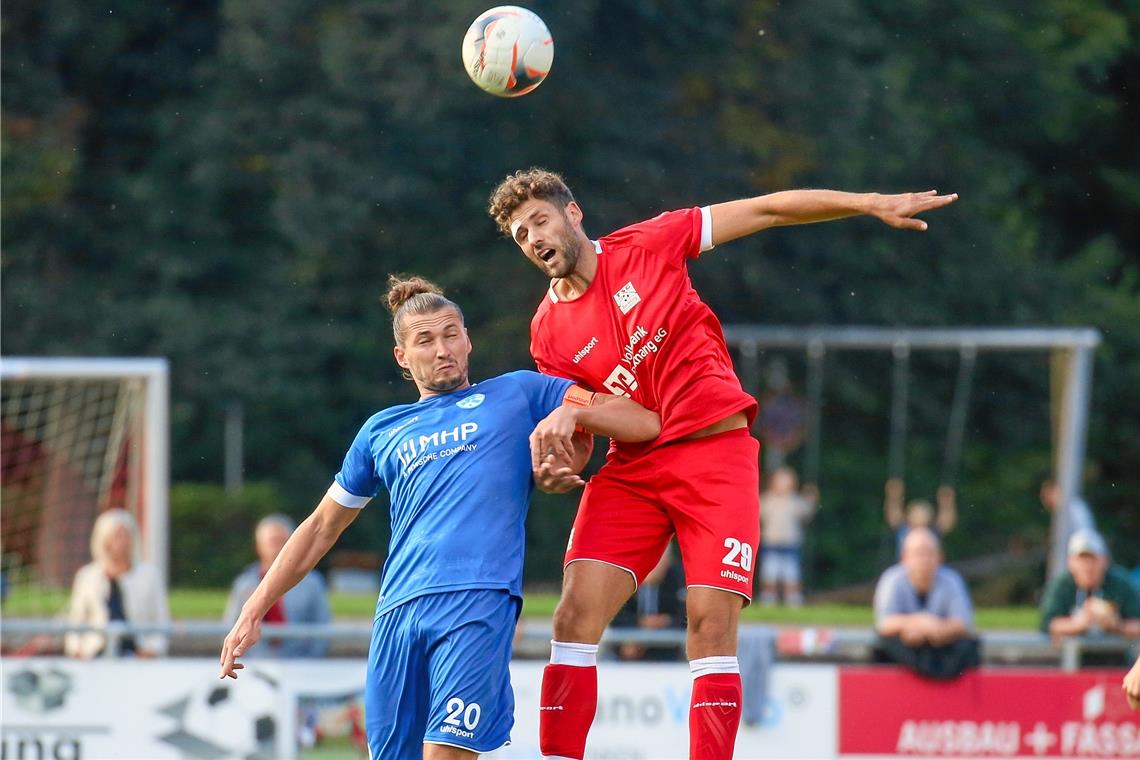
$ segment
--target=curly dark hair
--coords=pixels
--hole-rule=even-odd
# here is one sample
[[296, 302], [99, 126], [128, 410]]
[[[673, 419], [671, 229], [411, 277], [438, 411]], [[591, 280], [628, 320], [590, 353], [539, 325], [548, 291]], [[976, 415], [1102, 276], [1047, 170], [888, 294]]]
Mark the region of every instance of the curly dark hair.
[[553, 201], [565, 206], [576, 200], [560, 174], [536, 166], [526, 170], [520, 170], [507, 176], [495, 189], [490, 196], [488, 212], [505, 236], [510, 236], [510, 217], [521, 204], [533, 198]]

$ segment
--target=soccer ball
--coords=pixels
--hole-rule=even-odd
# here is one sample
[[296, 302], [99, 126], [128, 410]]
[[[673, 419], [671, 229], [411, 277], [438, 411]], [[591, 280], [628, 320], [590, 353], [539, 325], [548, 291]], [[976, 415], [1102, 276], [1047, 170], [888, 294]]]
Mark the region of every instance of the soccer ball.
[[486, 92], [501, 97], [517, 97], [532, 91], [544, 81], [552, 65], [554, 47], [550, 33], [542, 19], [531, 11], [515, 6], [499, 6], [483, 12], [472, 24], [463, 39], [462, 58], [466, 71], [474, 83]]
[[240, 681], [219, 683], [215, 680], [207, 683], [186, 698], [160, 711], [176, 719], [178, 723], [176, 730], [162, 737], [162, 741], [190, 754], [190, 748], [202, 753], [202, 757], [236, 757], [248, 760], [273, 760], [283, 752], [285, 737], [279, 735], [278, 721], [280, 693], [276, 681], [255, 669], [245, 669]]

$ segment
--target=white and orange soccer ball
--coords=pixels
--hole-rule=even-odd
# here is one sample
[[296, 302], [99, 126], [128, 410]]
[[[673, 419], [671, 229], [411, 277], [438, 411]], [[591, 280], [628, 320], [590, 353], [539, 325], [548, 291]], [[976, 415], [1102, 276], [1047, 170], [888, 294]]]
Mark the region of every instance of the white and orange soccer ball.
[[517, 97], [530, 92], [540, 85], [549, 73], [553, 59], [554, 46], [549, 30], [541, 18], [529, 10], [515, 6], [499, 6], [485, 11], [472, 23], [463, 40], [462, 57], [466, 71], [474, 83], [488, 93], [501, 97]]

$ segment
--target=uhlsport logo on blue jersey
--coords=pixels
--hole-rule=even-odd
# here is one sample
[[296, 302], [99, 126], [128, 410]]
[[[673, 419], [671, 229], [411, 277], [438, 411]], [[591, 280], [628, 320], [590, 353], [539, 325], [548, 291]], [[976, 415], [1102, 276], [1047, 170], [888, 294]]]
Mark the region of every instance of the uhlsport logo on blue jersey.
[[485, 399], [485, 395], [481, 393], [476, 393], [455, 403], [457, 407], [465, 409], [473, 409], [482, 404]]

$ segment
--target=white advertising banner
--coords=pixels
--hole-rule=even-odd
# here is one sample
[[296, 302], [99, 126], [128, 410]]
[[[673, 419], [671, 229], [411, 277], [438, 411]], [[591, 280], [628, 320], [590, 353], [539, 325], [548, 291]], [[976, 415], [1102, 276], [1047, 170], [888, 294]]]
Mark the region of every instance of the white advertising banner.
[[[599, 760], [629, 759], [664, 760], [688, 758], [688, 711], [692, 679], [686, 662], [649, 664], [603, 662], [598, 666], [599, 692], [598, 713], [588, 739], [586, 757]], [[824, 758], [837, 756], [837, 732], [838, 668], [832, 665], [777, 664], [770, 670], [767, 707], [759, 725], [742, 725], [737, 740], [735, 757], [739, 760], [761, 760], [767, 758]], [[506, 758], [539, 758], [538, 743], [539, 693], [543, 663], [517, 662], [511, 667], [516, 699], [516, 721], [512, 745], [492, 756]]]
[[79, 661], [50, 658], [19, 659], [5, 658], [2, 662], [3, 687], [0, 750], [4, 759], [96, 760], [107, 757], [122, 760], [159, 760], [163, 758], [289, 758], [295, 753], [292, 727], [285, 725], [294, 712], [292, 695], [284, 688], [274, 668], [253, 666], [244, 672], [240, 682], [219, 681], [217, 660], [111, 660]]
[[[297, 756], [297, 737], [340, 736], [361, 740], [364, 660], [250, 661], [238, 680], [218, 681], [218, 663], [212, 659], [91, 661], [4, 658], [1, 739], [4, 760], [28, 758], [148, 760], [199, 758], [289, 759]], [[654, 664], [602, 663], [599, 669], [599, 711], [586, 749], [590, 758], [642, 758], [658, 760], [687, 757], [688, 711], [691, 681], [686, 663]], [[788, 665], [772, 667], [767, 708], [759, 725], [742, 726], [737, 742], [737, 759], [836, 757], [838, 676], [834, 665]], [[511, 665], [516, 697], [516, 721], [512, 745], [491, 756], [498, 758], [538, 758], [538, 701], [543, 663], [520, 661]], [[360, 757], [345, 745], [345, 757]]]

